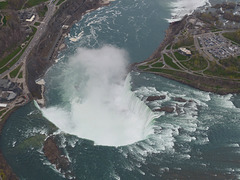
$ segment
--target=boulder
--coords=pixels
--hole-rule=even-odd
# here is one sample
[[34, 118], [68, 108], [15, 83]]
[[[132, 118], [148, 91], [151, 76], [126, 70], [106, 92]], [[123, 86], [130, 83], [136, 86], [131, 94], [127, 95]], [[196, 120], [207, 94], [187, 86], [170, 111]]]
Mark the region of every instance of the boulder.
[[150, 101], [162, 100], [166, 98], [166, 96], [164, 95], [160, 95], [162, 96], [150, 96], [145, 100]]
[[187, 102], [187, 100], [180, 97], [176, 97], [175, 96], [174, 101], [181, 102]]
[[155, 111], [162, 112], [173, 113], [174, 112], [174, 108], [172, 107], [164, 106], [166, 107], [162, 107], [160, 108], [155, 110]]
[[65, 155], [63, 155], [56, 143], [55, 136], [51, 136], [47, 138], [47, 139], [44, 143], [43, 151], [45, 155], [50, 162], [50, 163], [55, 165], [56, 167], [56, 169], [60, 170], [65, 176], [67, 178], [73, 177], [73, 175], [70, 170], [70, 163], [68, 159]]

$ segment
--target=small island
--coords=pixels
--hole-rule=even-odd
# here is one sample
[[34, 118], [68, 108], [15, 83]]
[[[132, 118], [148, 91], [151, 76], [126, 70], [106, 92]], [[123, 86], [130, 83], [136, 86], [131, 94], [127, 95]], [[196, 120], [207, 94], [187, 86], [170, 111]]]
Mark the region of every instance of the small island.
[[240, 92], [240, 14], [236, 13], [240, 10], [240, 3], [224, 3], [215, 5], [204, 10], [197, 10], [192, 15], [186, 16], [180, 21], [172, 23], [166, 33], [166, 36], [163, 42], [158, 49], [154, 52], [152, 56], [145, 61], [134, 65], [132, 69], [142, 72], [154, 73], [180, 82], [205, 91], [214, 92], [219, 94], [238, 93]]

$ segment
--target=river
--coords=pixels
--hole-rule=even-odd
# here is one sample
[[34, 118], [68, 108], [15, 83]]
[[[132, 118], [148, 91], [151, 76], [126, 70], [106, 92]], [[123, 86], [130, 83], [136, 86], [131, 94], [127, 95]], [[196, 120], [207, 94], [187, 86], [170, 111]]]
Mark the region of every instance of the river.
[[[131, 63], [143, 61], [150, 56], [163, 40], [168, 23], [176, 20], [200, 6], [206, 5], [210, 3], [204, 0], [200, 1], [174, 0], [169, 1], [163, 0], [117, 0], [109, 5], [85, 15], [82, 20], [74, 25], [65, 41], [67, 48], [60, 53], [56, 64], [50, 68], [45, 77], [46, 85], [46, 108], [41, 109], [33, 102], [19, 109], [12, 114], [4, 127], [0, 141], [0, 147], [7, 161], [20, 179], [34, 180], [47, 179], [65, 179], [64, 174], [60, 173], [46, 158], [43, 153], [42, 146], [44, 140], [51, 132], [56, 135], [61, 151], [67, 156], [71, 163], [69, 167], [73, 178], [80, 179], [186, 179], [239, 179], [240, 169], [239, 161], [240, 157], [240, 96], [233, 94], [222, 96], [207, 92], [204, 92], [162, 77], [150, 74], [134, 72], [127, 74], [126, 67]], [[174, 113], [155, 112], [159, 107], [174, 107]], [[163, 99], [150, 102], [145, 100], [150, 96], [163, 96]], [[180, 97], [185, 101], [179, 102]]]

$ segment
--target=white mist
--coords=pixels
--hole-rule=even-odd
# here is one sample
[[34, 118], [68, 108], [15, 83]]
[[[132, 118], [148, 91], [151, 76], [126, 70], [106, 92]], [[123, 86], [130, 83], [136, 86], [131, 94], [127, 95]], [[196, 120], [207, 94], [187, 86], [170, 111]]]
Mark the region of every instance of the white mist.
[[149, 123], [154, 119], [154, 113], [141, 101], [131, 92], [130, 75], [125, 78], [126, 74], [127, 58], [127, 53], [123, 50], [110, 46], [106, 46], [100, 49], [91, 49], [79, 48], [75, 56], [70, 59], [64, 72], [63, 87], [63, 96], [66, 102], [65, 106], [57, 107], [49, 107], [43, 109], [43, 115], [55, 124], [62, 130], [67, 133], [73, 134], [79, 137], [92, 140], [98, 145], [117, 146], [121, 146], [131, 144], [144, 139], [149, 135], [153, 133], [153, 130]]

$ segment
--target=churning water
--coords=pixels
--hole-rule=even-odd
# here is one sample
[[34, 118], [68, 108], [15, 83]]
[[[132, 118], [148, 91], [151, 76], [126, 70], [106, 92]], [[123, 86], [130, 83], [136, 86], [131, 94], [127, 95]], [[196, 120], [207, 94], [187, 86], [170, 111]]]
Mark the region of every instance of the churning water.
[[100, 145], [119, 146], [131, 144], [147, 138], [147, 136], [153, 133], [149, 123], [154, 120], [154, 113], [138, 98], [134, 94], [131, 90], [130, 79], [131, 81], [130, 73], [126, 79], [127, 59], [127, 53], [123, 50], [110, 46], [106, 46], [99, 49], [91, 49], [79, 48], [75, 56], [71, 58], [62, 74], [62, 79], [63, 87], [58, 91], [62, 92], [64, 97], [69, 100], [69, 103], [64, 104], [64, 107], [57, 107], [55, 106], [43, 109], [43, 115], [59, 127], [63, 131], [77, 136], [83, 138], [93, 140], [96, 144]]
[[[72, 176], [67, 178], [103, 180], [122, 179], [233, 179], [239, 178], [240, 170], [240, 121], [239, 117], [240, 109], [240, 95], [232, 95], [222, 96], [200, 91], [170, 80], [154, 75], [133, 72], [127, 73], [126, 68], [129, 62], [138, 62], [147, 58], [157, 47], [163, 39], [168, 24], [167, 20], [172, 21], [192, 12], [196, 7], [210, 3], [206, 0], [194, 0], [190, 1], [180, 0], [167, 1], [163, 0], [117, 0], [109, 6], [102, 8], [85, 15], [82, 20], [75, 24], [66, 40], [67, 48], [59, 56], [59, 60], [57, 64], [50, 68], [46, 76], [46, 91], [47, 105], [45, 109], [38, 110], [33, 103], [26, 105], [11, 115], [3, 130], [0, 143], [1, 149], [8, 162], [16, 173], [21, 179], [66, 179], [64, 173], [59, 172], [46, 158], [43, 153], [43, 142], [50, 134], [54, 134], [61, 151], [70, 161], [69, 170]], [[165, 98], [155, 101], [147, 101], [148, 96], [161, 96]], [[172, 113], [156, 111], [163, 107], [168, 107], [172, 109]], [[179, 97], [185, 100], [179, 103]], [[75, 38], [79, 41], [70, 41]]]

